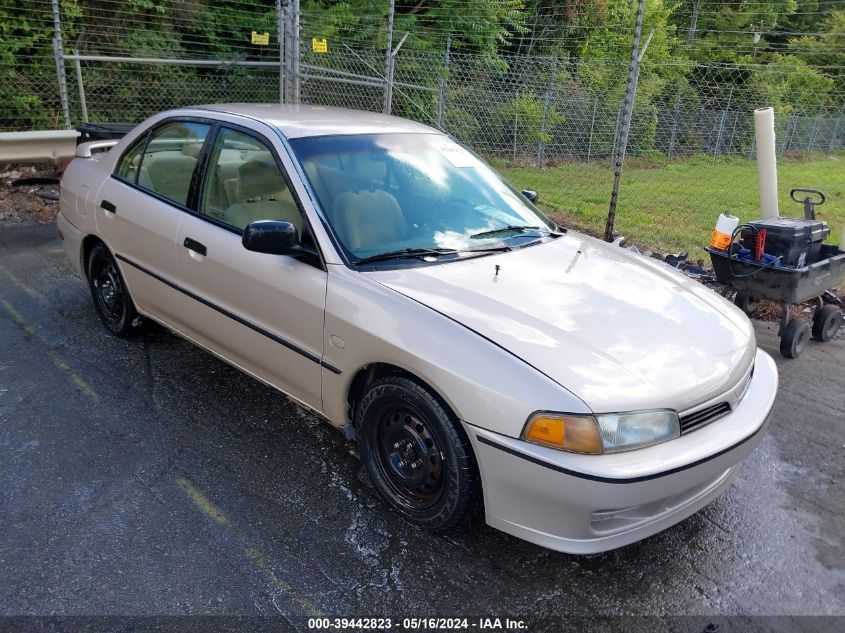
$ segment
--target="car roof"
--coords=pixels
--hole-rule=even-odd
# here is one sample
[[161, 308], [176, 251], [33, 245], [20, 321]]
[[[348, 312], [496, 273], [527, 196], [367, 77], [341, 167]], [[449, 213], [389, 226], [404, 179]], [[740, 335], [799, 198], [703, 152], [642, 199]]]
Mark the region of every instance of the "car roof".
[[440, 133], [438, 130], [417, 122], [394, 116], [371, 112], [350, 109], [309, 105], [276, 104], [272, 103], [229, 103], [198, 106], [190, 109], [210, 110], [248, 117], [262, 121], [278, 129], [286, 138], [293, 138], [315, 136], [387, 133]]

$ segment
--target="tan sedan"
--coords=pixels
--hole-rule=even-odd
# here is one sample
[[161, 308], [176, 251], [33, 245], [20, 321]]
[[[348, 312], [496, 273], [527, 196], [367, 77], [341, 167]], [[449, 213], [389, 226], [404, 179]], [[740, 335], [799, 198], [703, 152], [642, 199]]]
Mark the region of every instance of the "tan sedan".
[[410, 522], [434, 530], [451, 529], [482, 508], [489, 524], [527, 540], [561, 551], [584, 553], [613, 549], [658, 532], [700, 509], [729, 486], [742, 459], [760, 442], [777, 390], [777, 371], [770, 357], [757, 349], [751, 323], [736, 307], [660, 263], [555, 225], [531, 204], [537, 194], [515, 190], [479, 158], [443, 133], [418, 123], [379, 114], [301, 106], [234, 104], [185, 108], [155, 115], [118, 142], [82, 145], [63, 177], [58, 224], [68, 256], [87, 280], [104, 326], [117, 335], [132, 335], [148, 317], [318, 413], [359, 443], [362, 459], [381, 497]]

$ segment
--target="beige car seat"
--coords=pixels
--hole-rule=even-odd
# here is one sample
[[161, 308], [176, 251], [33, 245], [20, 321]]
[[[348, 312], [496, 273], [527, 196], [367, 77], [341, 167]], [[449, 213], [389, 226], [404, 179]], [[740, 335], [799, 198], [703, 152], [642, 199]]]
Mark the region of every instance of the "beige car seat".
[[[143, 159], [141, 172], [139, 176], [139, 184], [146, 186], [155, 192], [182, 205], [187, 204], [187, 196], [193, 172], [197, 162], [197, 158], [184, 154], [167, 151], [163, 152], [149, 153]], [[146, 170], [148, 174], [142, 174]]]
[[343, 193], [336, 199], [332, 213], [336, 229], [344, 245], [354, 252], [375, 249], [385, 244], [401, 240], [407, 233], [407, 223], [395, 198], [385, 191], [360, 191]]
[[225, 222], [240, 229], [255, 221], [262, 220], [278, 220], [290, 222], [296, 227], [297, 233], [301, 238], [302, 217], [282, 175], [274, 162], [253, 161], [242, 164], [238, 170], [236, 198], [241, 201], [227, 208], [225, 212]]

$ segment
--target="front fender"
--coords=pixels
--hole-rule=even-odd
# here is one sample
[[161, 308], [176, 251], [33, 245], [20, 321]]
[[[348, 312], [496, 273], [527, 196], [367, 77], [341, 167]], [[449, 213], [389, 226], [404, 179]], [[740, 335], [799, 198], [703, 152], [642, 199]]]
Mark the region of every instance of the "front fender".
[[347, 395], [353, 378], [360, 369], [372, 363], [389, 363], [412, 373], [437, 391], [459, 418], [475, 426], [512, 437], [519, 435], [527, 418], [536, 410], [554, 410], [575, 413], [590, 413], [587, 404], [508, 351], [453, 320], [342, 265], [333, 265], [329, 267], [324, 336], [324, 361], [340, 371], [323, 370], [323, 412], [336, 427], [348, 424]]

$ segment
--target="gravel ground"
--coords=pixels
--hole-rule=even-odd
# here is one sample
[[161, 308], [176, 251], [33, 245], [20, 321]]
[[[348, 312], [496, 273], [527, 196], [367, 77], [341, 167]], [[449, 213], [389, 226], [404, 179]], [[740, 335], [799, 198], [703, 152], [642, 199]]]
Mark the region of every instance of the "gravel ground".
[[37, 184], [17, 186], [12, 184], [18, 179], [40, 177], [44, 178], [55, 177], [55, 170], [28, 166], [17, 167], [13, 166], [8, 166], [4, 168], [0, 167], [0, 230], [5, 226], [27, 224], [48, 224], [54, 221], [58, 210], [58, 186], [54, 184]]

